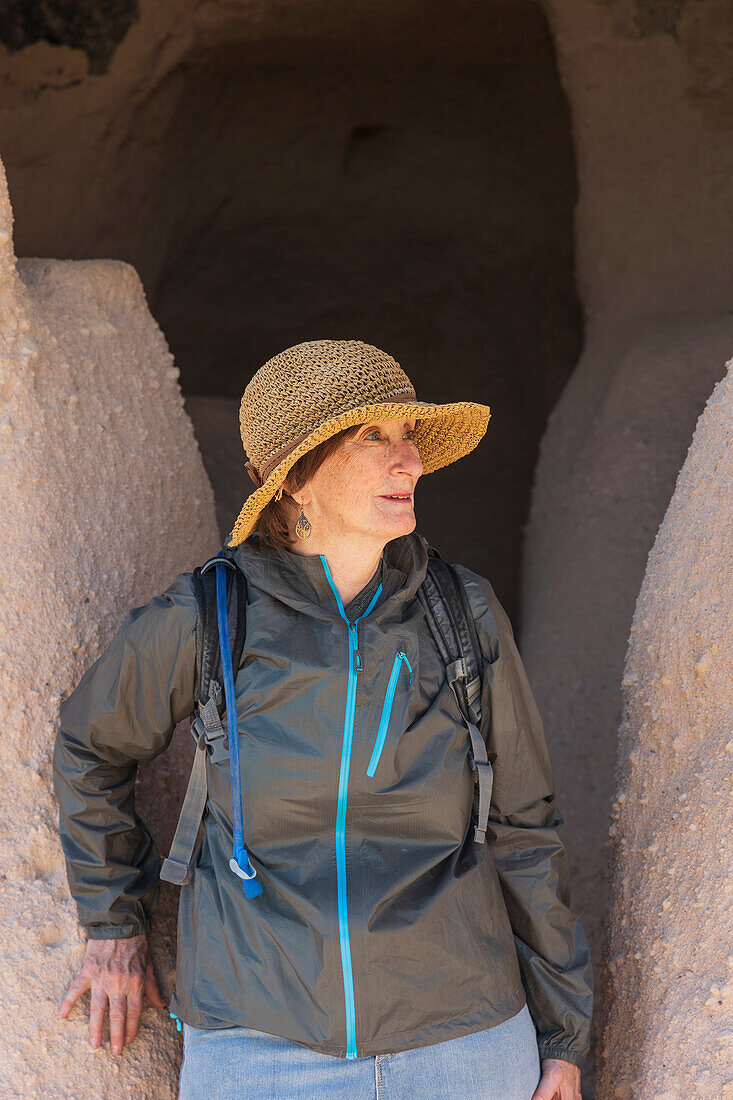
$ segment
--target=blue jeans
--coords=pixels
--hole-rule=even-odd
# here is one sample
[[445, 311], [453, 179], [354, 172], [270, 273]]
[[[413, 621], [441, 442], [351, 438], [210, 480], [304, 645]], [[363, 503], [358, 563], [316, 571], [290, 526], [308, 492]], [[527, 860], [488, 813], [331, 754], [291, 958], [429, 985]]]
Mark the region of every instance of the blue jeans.
[[316, 1052], [285, 1039], [245, 1027], [201, 1030], [184, 1024], [184, 1057], [181, 1070], [179, 1100], [390, 1100], [530, 1100], [541, 1076], [536, 1032], [526, 1003], [515, 1016], [497, 1025], [458, 1038], [403, 1051], [349, 1060]]

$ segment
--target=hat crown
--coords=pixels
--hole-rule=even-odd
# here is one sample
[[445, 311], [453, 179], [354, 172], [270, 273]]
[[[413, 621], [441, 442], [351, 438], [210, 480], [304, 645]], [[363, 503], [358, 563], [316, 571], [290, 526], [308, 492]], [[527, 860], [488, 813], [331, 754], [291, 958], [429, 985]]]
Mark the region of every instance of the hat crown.
[[354, 408], [388, 401], [397, 396], [415, 393], [412, 383], [395, 359], [377, 347], [358, 340], [318, 340], [297, 344], [271, 358], [258, 369], [244, 390], [239, 415], [242, 442], [249, 458], [260, 469], [274, 455], [294, 440], [315, 430], [321, 423]]

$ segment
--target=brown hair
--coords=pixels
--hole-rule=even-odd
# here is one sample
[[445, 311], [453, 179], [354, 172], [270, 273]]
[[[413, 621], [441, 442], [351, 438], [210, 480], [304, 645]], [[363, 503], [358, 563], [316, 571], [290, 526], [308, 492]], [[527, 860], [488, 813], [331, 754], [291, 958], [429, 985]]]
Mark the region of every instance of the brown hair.
[[[263, 544], [279, 549], [289, 549], [291, 541], [291, 528], [300, 510], [290, 494], [284, 490], [280, 500], [272, 499], [266, 504], [259, 517], [257, 527], [260, 538]], [[291, 468], [287, 476], [287, 482], [291, 491], [299, 491], [314, 475], [322, 463], [339, 448], [345, 439], [357, 433], [363, 425], [355, 424], [330, 437], [302, 456]]]

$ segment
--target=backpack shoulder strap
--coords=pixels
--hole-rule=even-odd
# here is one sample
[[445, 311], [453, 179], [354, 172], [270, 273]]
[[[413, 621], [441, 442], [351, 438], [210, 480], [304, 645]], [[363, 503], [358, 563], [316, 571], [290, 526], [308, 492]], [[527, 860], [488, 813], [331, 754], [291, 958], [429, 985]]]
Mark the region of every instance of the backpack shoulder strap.
[[[206, 755], [218, 760], [228, 755], [227, 739], [222, 723], [224, 700], [218, 623], [215, 564], [223, 560], [223, 554], [210, 559], [193, 570], [193, 583], [197, 599], [195, 700], [196, 708], [190, 724], [196, 747], [192, 769], [169, 855], [162, 863], [160, 879], [180, 885], [190, 881], [193, 855], [208, 796]], [[246, 625], [246, 578], [236, 563], [226, 554], [231, 565], [226, 568], [228, 621], [232, 650], [232, 666], [235, 671], [239, 666], [245, 641]]]
[[483, 661], [474, 620], [463, 582], [455, 569], [430, 546], [426, 576], [418, 591], [418, 596], [425, 611], [426, 618], [437, 647], [446, 666], [447, 677], [470, 737], [471, 749], [471, 764], [478, 787], [477, 823], [473, 832], [476, 843], [484, 843], [487, 825], [493, 774], [487, 754], [485, 741], [478, 728], [481, 720], [481, 701]]
[[227, 561], [227, 604], [230, 640], [232, 638], [232, 661], [234, 669], [238, 668], [245, 642], [246, 622], [246, 577], [231, 555], [231, 551], [224, 551], [193, 570], [193, 581], [197, 597], [198, 609], [196, 636], [197, 671], [196, 680], [196, 700], [199, 710], [205, 705], [211, 694], [212, 682], [215, 686], [217, 707], [220, 711], [223, 704], [221, 693], [222, 673], [218, 623], [215, 565], [223, 561]]
[[418, 592], [434, 637], [448, 672], [448, 677], [457, 699], [461, 712], [477, 724], [481, 717], [481, 677], [483, 662], [474, 621], [463, 582], [454, 567], [437, 556], [430, 555], [425, 579]]

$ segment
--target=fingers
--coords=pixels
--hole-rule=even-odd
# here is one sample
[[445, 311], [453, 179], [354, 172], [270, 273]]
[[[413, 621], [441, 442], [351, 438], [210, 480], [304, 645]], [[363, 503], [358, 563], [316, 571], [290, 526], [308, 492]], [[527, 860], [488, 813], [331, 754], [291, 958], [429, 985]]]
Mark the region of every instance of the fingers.
[[109, 1016], [110, 1020], [110, 1041], [112, 1053], [116, 1055], [121, 1053], [125, 1040], [127, 1008], [127, 999], [124, 995], [114, 994], [110, 998]]
[[165, 1007], [166, 1003], [160, 991], [154, 971], [152, 961], [149, 960], [146, 967], [144, 991], [145, 995], [152, 1004], [161, 1008]]
[[542, 1074], [540, 1081], [536, 1089], [530, 1100], [557, 1100], [561, 1095], [554, 1075], [545, 1070]]
[[556, 1100], [558, 1093], [554, 1085], [549, 1085], [545, 1084], [541, 1081], [539, 1086], [533, 1094], [531, 1100]]
[[[146, 975], [140, 970], [130, 975], [126, 984], [126, 989], [122, 992], [126, 993], [126, 1020], [124, 1026], [123, 1042], [124, 1046], [133, 1040], [137, 1032], [143, 1005], [143, 992]], [[114, 1049], [113, 1042], [113, 1053], [120, 1053]]]
[[79, 975], [72, 980], [58, 1009], [59, 1017], [66, 1017], [81, 994], [91, 989], [89, 1024], [89, 1044], [95, 1049], [101, 1046], [105, 1012], [109, 1003], [110, 1031], [110, 1043], [113, 1054], [119, 1055], [125, 1046], [134, 1039], [138, 1031], [145, 994], [156, 1007], [165, 1007], [165, 1002], [160, 992], [151, 961], [148, 957], [145, 934], [139, 936], [114, 940], [90, 940], [87, 945], [85, 963]]
[[107, 1004], [107, 994], [100, 986], [94, 986], [92, 989], [90, 1009], [89, 1028], [90, 1044], [92, 1048], [97, 1049], [101, 1044], [101, 1039], [104, 1016]]
[[124, 1039], [124, 1044], [127, 1045], [134, 1039], [137, 1033], [143, 1005], [142, 988], [139, 993], [131, 994], [127, 999], [127, 1012]]
[[[65, 1017], [76, 1000], [87, 989], [92, 988], [89, 1023], [90, 1046], [95, 1049], [101, 1045], [104, 1018], [109, 999], [110, 1043], [113, 1054], [120, 1054], [123, 1047], [134, 1039], [138, 1031], [143, 1005], [143, 990], [142, 981], [135, 983], [137, 987], [132, 989], [128, 996], [113, 993], [109, 995], [101, 985], [91, 986], [90, 982], [78, 977], [72, 983], [59, 1009], [59, 1016]], [[156, 983], [155, 989], [160, 1002], [162, 1002]]]
[[531, 1100], [582, 1100], [580, 1089], [580, 1070], [573, 1064], [561, 1059], [543, 1059], [541, 1080], [532, 1096]]
[[58, 1017], [65, 1018], [80, 995], [91, 987], [91, 983], [88, 977], [82, 972], [73, 979], [70, 984], [65, 995], [58, 1008]]
[[126, 1046], [134, 1039], [137, 1033], [143, 1007], [143, 996], [147, 997], [153, 1005], [163, 1008], [166, 1004], [160, 992], [151, 960], [148, 960], [144, 976], [134, 982], [132, 990], [128, 992], [127, 1001], [127, 1010], [124, 1041]]

